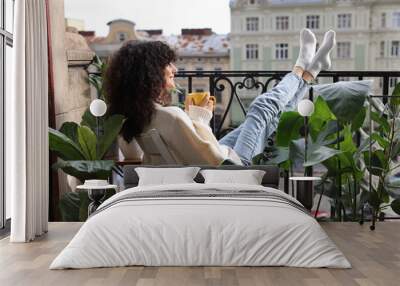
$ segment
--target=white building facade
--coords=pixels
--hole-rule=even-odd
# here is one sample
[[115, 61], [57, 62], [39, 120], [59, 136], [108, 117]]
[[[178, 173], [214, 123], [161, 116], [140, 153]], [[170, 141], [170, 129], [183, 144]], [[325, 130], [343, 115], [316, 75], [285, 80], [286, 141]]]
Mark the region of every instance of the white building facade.
[[307, 27], [314, 31], [319, 41], [321, 41], [325, 32], [330, 29], [337, 31], [337, 46], [332, 56], [334, 70], [395, 70], [400, 68], [400, 0], [394, 0], [238, 0], [230, 1], [231, 13], [231, 68], [235, 70], [289, 70], [295, 62], [299, 52], [299, 32], [303, 27]]
[[[230, 54], [231, 70], [291, 70], [297, 58], [299, 51], [299, 31], [304, 27], [310, 28], [316, 35], [318, 42], [322, 41], [324, 33], [330, 29], [337, 31], [337, 46], [332, 53], [332, 69], [337, 71], [344, 70], [383, 70], [387, 71], [400, 69], [400, 0], [231, 0], [230, 4], [231, 12]], [[243, 97], [245, 105], [249, 104], [254, 96], [251, 92]], [[383, 82], [378, 80], [375, 84], [377, 92], [381, 91], [380, 87]], [[392, 88], [395, 84], [397, 79], [392, 78], [389, 82]], [[240, 120], [232, 117], [232, 123]], [[340, 80], [348, 80], [348, 78], [340, 78]], [[233, 109], [238, 107], [233, 105]]]

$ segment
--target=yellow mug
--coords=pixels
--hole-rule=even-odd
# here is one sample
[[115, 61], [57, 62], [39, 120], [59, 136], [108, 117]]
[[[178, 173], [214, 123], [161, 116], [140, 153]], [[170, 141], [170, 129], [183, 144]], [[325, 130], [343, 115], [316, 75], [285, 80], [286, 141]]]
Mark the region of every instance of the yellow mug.
[[[210, 94], [209, 92], [193, 92], [188, 94], [187, 97], [192, 98], [194, 105], [195, 105], [199, 106], [202, 102], [206, 96]], [[216, 98], [214, 96], [210, 96], [210, 100], [213, 101], [213, 102], [215, 106]]]

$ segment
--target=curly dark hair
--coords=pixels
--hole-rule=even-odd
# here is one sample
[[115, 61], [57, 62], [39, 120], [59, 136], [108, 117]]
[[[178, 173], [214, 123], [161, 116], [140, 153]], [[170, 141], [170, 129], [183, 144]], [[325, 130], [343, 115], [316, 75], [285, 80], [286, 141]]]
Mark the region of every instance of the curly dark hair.
[[172, 62], [176, 61], [176, 53], [166, 44], [159, 41], [128, 41], [114, 54], [106, 71], [104, 82], [107, 99], [109, 106], [109, 114], [119, 114], [124, 115], [126, 119], [121, 130], [122, 137], [129, 143], [134, 137], [142, 133], [145, 126], [150, 123], [155, 110], [154, 103], [160, 96], [163, 90], [165, 84], [164, 75], [164, 69]]

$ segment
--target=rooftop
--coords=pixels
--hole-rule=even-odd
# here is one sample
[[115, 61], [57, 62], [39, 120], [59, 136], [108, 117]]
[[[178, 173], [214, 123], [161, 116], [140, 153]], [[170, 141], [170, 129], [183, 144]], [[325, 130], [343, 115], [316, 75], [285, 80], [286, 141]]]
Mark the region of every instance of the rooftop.
[[227, 35], [220, 35], [210, 32], [212, 33], [204, 35], [195, 33], [193, 34], [187, 33], [180, 35], [173, 35], [169, 36], [159, 35], [150, 37], [151, 39], [156, 40], [164, 41], [168, 43], [171, 47], [175, 49], [179, 56], [199, 56], [197, 55], [205, 56], [209, 55], [210, 56], [228, 56], [230, 47], [229, 43], [229, 39]]
[[135, 26], [137, 24], [134, 22], [129, 20], [123, 19], [115, 19], [107, 23], [107, 25], [110, 25], [116, 22], [124, 22]]

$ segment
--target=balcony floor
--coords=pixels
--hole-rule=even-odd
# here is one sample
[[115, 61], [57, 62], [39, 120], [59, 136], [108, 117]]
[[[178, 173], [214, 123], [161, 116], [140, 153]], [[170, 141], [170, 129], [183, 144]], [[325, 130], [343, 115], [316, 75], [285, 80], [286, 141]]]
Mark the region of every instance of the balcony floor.
[[48, 270], [49, 264], [70, 240], [80, 227], [82, 223], [49, 223], [49, 233], [29, 244], [9, 244], [8, 237], [0, 241], [0, 285], [58, 285], [134, 285], [141, 286], [166, 285], [170, 286], [185, 285], [241, 285], [245, 286], [280, 285], [398, 285], [398, 273], [400, 273], [400, 234], [399, 230], [400, 222], [387, 222], [378, 222], [377, 229], [373, 232], [369, 230], [369, 223], [362, 226], [356, 223], [322, 223], [323, 227], [332, 239], [344, 253], [354, 267], [348, 270], [332, 269], [311, 269], [280, 267], [131, 267], [76, 270], [62, 270], [52, 271]]

